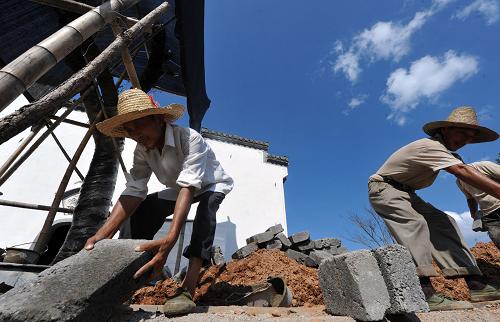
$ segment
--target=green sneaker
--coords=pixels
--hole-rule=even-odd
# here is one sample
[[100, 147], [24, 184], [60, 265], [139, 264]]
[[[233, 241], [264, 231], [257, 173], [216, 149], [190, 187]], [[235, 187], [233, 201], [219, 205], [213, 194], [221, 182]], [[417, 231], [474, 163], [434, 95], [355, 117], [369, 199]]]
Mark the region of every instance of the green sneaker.
[[496, 285], [486, 284], [486, 285], [483, 289], [479, 290], [470, 290], [471, 302], [478, 302], [489, 301], [500, 300], [500, 287]]
[[464, 301], [458, 301], [451, 299], [443, 294], [439, 293], [435, 293], [426, 300], [429, 306], [430, 311], [440, 311], [455, 310], [459, 310], [474, 309], [471, 303]]
[[166, 301], [163, 307], [165, 315], [178, 315], [185, 314], [193, 312], [196, 306], [191, 295], [187, 290], [183, 289], [179, 289], [179, 293], [172, 298]]

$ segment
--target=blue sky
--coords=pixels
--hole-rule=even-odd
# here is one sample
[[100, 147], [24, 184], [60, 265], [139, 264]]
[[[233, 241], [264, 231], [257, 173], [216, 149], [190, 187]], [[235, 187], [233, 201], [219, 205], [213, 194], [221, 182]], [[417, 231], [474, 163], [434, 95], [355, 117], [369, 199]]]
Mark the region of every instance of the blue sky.
[[[345, 239], [354, 229], [347, 219], [349, 212], [363, 213], [369, 205], [367, 198], [367, 180], [396, 149], [425, 135], [420, 128], [424, 123], [445, 118], [454, 107], [471, 104], [479, 112], [481, 124], [500, 131], [498, 117], [499, 105], [500, 46], [498, 40], [500, 28], [500, 4], [499, 0], [435, 1], [334, 1], [218, 0], [206, 1], [205, 30], [205, 53], [207, 90], [212, 103], [204, 121], [204, 127], [246, 137], [270, 142], [270, 153], [289, 156], [289, 175], [285, 186], [288, 227], [290, 233], [308, 229], [314, 238], [339, 236], [350, 249], [361, 247]], [[486, 237], [470, 232], [465, 200], [457, 188], [451, 175], [440, 175], [432, 187], [421, 191], [420, 195], [440, 209], [453, 212], [460, 222], [469, 243]], [[498, 142], [465, 146], [459, 152], [466, 162], [495, 158], [500, 149]], [[183, 98], [161, 93], [158, 98], [161, 103], [184, 102]], [[184, 117], [180, 124], [186, 125], [188, 120]]]

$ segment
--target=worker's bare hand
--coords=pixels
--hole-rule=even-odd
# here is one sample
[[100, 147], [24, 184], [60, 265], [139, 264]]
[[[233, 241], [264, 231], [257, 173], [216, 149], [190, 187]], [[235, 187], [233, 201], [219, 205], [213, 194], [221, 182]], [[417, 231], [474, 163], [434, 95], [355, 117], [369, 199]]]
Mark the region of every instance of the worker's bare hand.
[[138, 270], [134, 275], [134, 279], [137, 279], [146, 273], [150, 275], [147, 277], [151, 279], [156, 277], [161, 276], [163, 268], [167, 259], [169, 253], [174, 243], [169, 241], [163, 240], [155, 240], [140, 245], [136, 247], [135, 251], [150, 251], [156, 255], [147, 263]]
[[106, 238], [103, 236], [101, 236], [96, 234], [88, 239], [85, 244], [84, 248], [87, 250], [92, 250], [94, 247], [95, 243], [96, 243], [101, 240]]

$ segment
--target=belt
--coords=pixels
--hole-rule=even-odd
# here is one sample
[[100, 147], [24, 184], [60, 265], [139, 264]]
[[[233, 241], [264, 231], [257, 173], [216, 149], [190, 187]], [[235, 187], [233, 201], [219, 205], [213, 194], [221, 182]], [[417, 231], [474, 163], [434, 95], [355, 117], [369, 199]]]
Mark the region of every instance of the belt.
[[403, 184], [387, 176], [380, 176], [382, 177], [384, 182], [387, 183], [393, 187], [398, 190], [404, 191], [410, 193], [414, 193], [415, 191], [415, 189], [405, 184]]

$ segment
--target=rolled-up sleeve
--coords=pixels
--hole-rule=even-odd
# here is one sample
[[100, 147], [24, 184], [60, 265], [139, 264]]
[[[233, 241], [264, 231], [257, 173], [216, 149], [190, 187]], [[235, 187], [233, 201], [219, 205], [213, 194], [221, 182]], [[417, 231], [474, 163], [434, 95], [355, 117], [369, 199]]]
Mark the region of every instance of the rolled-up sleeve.
[[130, 174], [126, 174], [126, 188], [121, 195], [124, 196], [124, 195], [138, 197], [143, 200], [147, 197], [148, 188], [147, 184], [148, 184], [152, 171], [146, 160], [145, 156], [145, 152], [141, 146], [137, 145], [134, 152], [133, 166], [131, 170], [130, 169]]
[[177, 185], [181, 187], [195, 187], [197, 190], [202, 188], [202, 183], [205, 172], [207, 160], [208, 148], [206, 143], [200, 134], [193, 131], [189, 137], [189, 142], [186, 142], [185, 157], [183, 162], [181, 171], [176, 181]]

